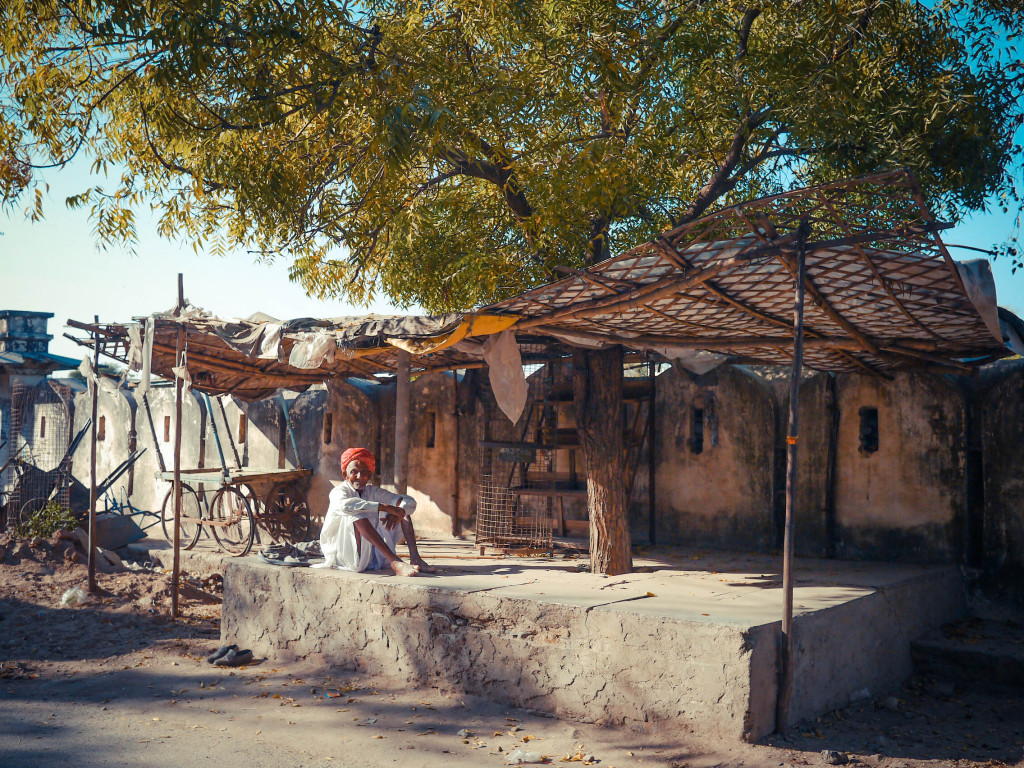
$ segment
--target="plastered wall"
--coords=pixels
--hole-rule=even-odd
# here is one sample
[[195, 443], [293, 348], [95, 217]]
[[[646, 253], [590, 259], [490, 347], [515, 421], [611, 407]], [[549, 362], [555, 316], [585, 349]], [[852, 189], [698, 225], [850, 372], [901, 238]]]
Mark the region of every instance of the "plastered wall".
[[[457, 422], [456, 403], [457, 378], [453, 373], [443, 372], [418, 376], [410, 384], [410, 412], [407, 492], [418, 501], [413, 523], [420, 534], [451, 535], [459, 525], [454, 519], [457, 487], [463, 486], [458, 476], [469, 468], [457, 461], [460, 451], [456, 439]], [[395, 386], [383, 387], [377, 404], [381, 430], [380, 453], [385, 471], [381, 479], [389, 489], [394, 465]]]
[[[838, 556], [859, 559], [892, 559], [928, 562], [948, 560], [957, 557], [957, 526], [965, 511], [963, 437], [966, 399], [954, 381], [943, 376], [901, 372], [891, 381], [860, 375], [837, 376], [839, 427], [837, 453], [836, 511]], [[861, 435], [862, 421], [869, 417], [869, 409], [877, 410], [878, 426], [877, 450], [868, 450]]]
[[672, 368], [657, 377], [656, 414], [658, 423], [656, 489], [657, 498], [656, 535], [658, 544], [689, 544], [766, 551], [772, 542], [772, 475], [775, 434], [775, 406], [766, 387], [738, 369], [723, 367], [697, 378]]
[[[921, 373], [900, 373], [891, 381], [863, 375], [811, 375], [801, 385], [798, 491], [795, 518], [797, 551], [800, 555], [927, 562], [971, 561], [998, 583], [1020, 583], [1024, 560], [1024, 361], [1009, 361], [988, 367], [971, 380]], [[766, 552], [778, 547], [784, 503], [786, 376], [756, 376], [738, 368], [724, 367], [700, 377], [667, 368], [656, 378], [655, 531], [658, 544], [681, 544]], [[461, 376], [445, 373], [419, 377], [413, 382], [408, 483], [420, 506], [416, 525], [426, 535], [473, 534], [481, 439], [517, 439], [518, 429], [496, 410], [484, 371], [470, 371]], [[287, 396], [301, 465], [314, 469], [307, 493], [314, 520], [325, 513], [329, 490], [341, 479], [338, 457], [350, 445], [363, 445], [378, 454], [380, 479], [386, 484], [393, 470], [394, 385], [337, 382]], [[133, 429], [138, 446], [148, 448], [131, 477], [133, 504], [158, 511], [170, 484], [152, 477], [158, 470], [157, 451], [172, 467], [174, 389], [160, 386], [149, 393], [155, 440], [135, 394], [101, 389], [99, 409], [106, 422], [106, 439], [99, 444], [98, 473], [102, 479], [126, 458]], [[215, 401], [212, 410], [228, 463], [235, 464], [226, 436], [230, 432], [245, 466], [260, 467], [296, 466], [295, 452], [283, 428], [280, 402], [240, 403], [225, 398], [226, 426]], [[184, 393], [182, 464], [186, 467], [218, 465], [209, 414], [200, 396]], [[875, 411], [877, 447], [865, 447], [864, 411]], [[88, 444], [75, 456], [74, 476], [88, 485]], [[87, 394], [75, 399], [75, 426], [81, 426], [91, 410]], [[633, 521], [635, 541], [646, 541], [647, 508]], [[978, 486], [968, 494], [971, 473], [966, 456], [974, 451]], [[246, 439], [238, 440], [240, 415], [246, 416]], [[637, 486], [646, 495], [646, 467]], [[127, 475], [114, 488], [126, 488]]]
[[1006, 366], [1006, 374], [982, 390], [976, 402], [982, 449], [983, 507], [980, 517], [978, 534], [982, 547], [981, 558], [975, 563], [982, 571], [987, 586], [1019, 603], [1024, 603], [1024, 360], [1017, 360]]

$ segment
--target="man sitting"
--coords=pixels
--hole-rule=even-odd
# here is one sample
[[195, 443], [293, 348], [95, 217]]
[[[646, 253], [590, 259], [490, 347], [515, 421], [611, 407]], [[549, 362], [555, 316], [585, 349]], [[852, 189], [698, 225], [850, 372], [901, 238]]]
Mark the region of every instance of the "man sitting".
[[[350, 448], [342, 454], [340, 464], [345, 479], [329, 494], [329, 504], [319, 541], [326, 562], [316, 567], [330, 567], [358, 572], [390, 568], [396, 575], [413, 576], [420, 572], [432, 573], [437, 570], [425, 562], [418, 553], [410, 515], [416, 508], [416, 501], [408, 495], [399, 495], [369, 484], [376, 467], [375, 456], [365, 448]], [[399, 534], [403, 535], [409, 550], [410, 562], [405, 562], [394, 553]]]

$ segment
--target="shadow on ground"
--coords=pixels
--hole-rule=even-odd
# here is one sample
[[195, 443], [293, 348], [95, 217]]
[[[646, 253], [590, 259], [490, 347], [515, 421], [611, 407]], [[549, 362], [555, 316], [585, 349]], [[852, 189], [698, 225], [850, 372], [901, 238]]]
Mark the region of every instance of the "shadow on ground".
[[864, 701], [794, 727], [787, 738], [770, 736], [765, 743], [802, 754], [809, 763], [820, 764], [822, 750], [832, 750], [855, 756], [885, 757], [906, 760], [932, 760], [1016, 764], [1024, 758], [1024, 690], [992, 686], [988, 680], [967, 686], [931, 676], [915, 676], [895, 694], [876, 701]]

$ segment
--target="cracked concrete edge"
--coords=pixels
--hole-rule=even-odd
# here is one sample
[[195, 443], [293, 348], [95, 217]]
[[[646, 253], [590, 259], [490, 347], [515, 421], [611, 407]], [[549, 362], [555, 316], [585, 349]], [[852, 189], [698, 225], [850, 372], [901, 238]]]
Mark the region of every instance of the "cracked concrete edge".
[[[278, 569], [228, 562], [225, 569], [222, 638], [251, 647], [255, 653], [282, 662], [296, 660], [367, 672], [400, 684], [407, 681], [424, 682], [587, 722], [612, 723], [684, 722], [737, 739], [762, 734], [763, 712], [750, 713], [751, 678], [749, 666], [755, 655], [742, 650], [751, 644], [742, 628], [672, 619], [657, 620], [640, 614], [499, 596], [484, 592], [462, 593], [357, 577], [342, 579], [304, 569]], [[336, 588], [337, 598], [324, 592]]]

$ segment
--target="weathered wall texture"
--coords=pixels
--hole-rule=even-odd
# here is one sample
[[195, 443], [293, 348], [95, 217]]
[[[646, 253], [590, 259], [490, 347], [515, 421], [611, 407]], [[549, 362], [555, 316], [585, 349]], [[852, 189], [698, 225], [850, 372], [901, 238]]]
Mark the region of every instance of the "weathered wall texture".
[[[225, 397], [224, 405], [231, 436], [238, 448], [243, 466], [262, 469], [276, 469], [285, 467], [283, 450], [287, 452], [290, 466], [294, 466], [294, 456], [289, 446], [279, 398], [270, 398], [254, 402], [246, 402]], [[210, 442], [207, 454], [209, 464], [217, 461], [215, 446]], [[242, 420], [245, 416], [244, 427]]]
[[910, 641], [944, 624], [962, 619], [966, 613], [966, 603], [961, 575], [953, 566], [937, 566], [919, 572], [911, 578], [880, 586], [868, 595], [829, 608], [800, 615], [795, 619], [794, 682], [791, 717], [794, 721], [811, 718], [847, 705], [859, 691], [867, 689], [871, 697], [892, 691], [911, 676], [913, 667], [910, 651]]
[[[418, 376], [411, 384], [407, 493], [418, 501], [414, 522], [417, 532], [438, 535], [451, 535], [458, 525], [454, 522], [456, 485], [457, 463], [455, 399], [458, 378], [452, 373], [443, 372]], [[390, 488], [394, 464], [395, 386], [384, 387], [378, 402], [378, 412], [382, 436], [381, 445], [382, 464], [388, 471], [380, 477], [384, 486]]]
[[[835, 460], [829, 434], [836, 405], [833, 401], [835, 386], [829, 375], [821, 373], [813, 376], [802, 382], [799, 395], [798, 430], [797, 492], [794, 508], [794, 533], [795, 553], [800, 556], [822, 557], [834, 553], [835, 520], [834, 513], [834, 479], [832, 484], [831, 513], [828, 482], [829, 464]], [[788, 391], [780, 404], [779, 435], [776, 458], [779, 464], [777, 468], [784, 472], [786, 444], [784, 440], [788, 421]], [[784, 514], [783, 499], [778, 497], [777, 515]], [[776, 479], [784, 492], [783, 476]]]
[[983, 393], [978, 404], [982, 445], [984, 506], [981, 524], [983, 555], [980, 564], [986, 572], [986, 584], [1002, 595], [1024, 604], [1024, 360], [1019, 360], [1006, 367], [1006, 375]]
[[735, 368], [722, 367], [703, 376], [693, 377], [673, 369], [657, 377], [657, 400], [656, 411], [658, 427], [656, 491], [658, 496], [657, 539], [660, 544], [694, 544], [766, 552], [772, 542], [773, 476], [775, 429], [774, 404], [768, 392], [758, 381]]
[[[141, 397], [136, 397], [136, 430], [138, 446], [147, 448], [146, 452], [135, 465], [133, 504], [140, 509], [159, 512], [172, 484], [155, 476], [161, 471], [157, 453], [162, 457], [166, 471], [172, 471], [175, 436], [175, 391], [173, 387], [158, 387], [150, 390], [147, 396], [154, 429], [150, 429], [145, 407], [141, 402]], [[182, 401], [182, 426], [181, 467], [186, 468], [204, 467], [205, 435], [207, 420], [205, 409], [193, 392], [184, 391]]]
[[588, 722], [614, 723], [683, 720], [735, 738], [759, 737], [772, 729], [774, 713], [775, 626], [745, 627], [673, 619], [653, 620], [650, 616], [608, 606], [588, 607], [397, 584], [343, 572], [264, 567], [251, 561], [226, 564], [222, 637], [245, 642], [255, 653], [279, 660], [302, 659], [324, 665], [364, 670], [397, 683], [424, 682], [447, 685], [507, 703], [565, 715]]
[[[901, 372], [888, 382], [867, 376], [847, 375], [836, 377], [840, 415], [837, 460], [836, 510], [838, 529], [837, 551], [840, 557], [927, 562], [947, 560], [957, 557], [957, 525], [965, 511], [963, 434], [965, 414], [965, 397], [953, 381], [941, 376]], [[861, 440], [862, 409], [877, 409], [878, 428], [877, 451], [868, 451]]]
[[[326, 386], [318, 386], [298, 395], [289, 402], [289, 415], [299, 449], [299, 466], [313, 469], [313, 474], [306, 483], [307, 497], [311, 518], [316, 526], [322, 519], [328, 504], [328, 495], [333, 487], [332, 481], [341, 477], [337, 470], [337, 442], [341, 434], [346, 431], [337, 416], [332, 416], [329, 435], [325, 418], [331, 397]], [[326, 461], [330, 454], [335, 458], [333, 466]], [[289, 442], [288, 457], [292, 461], [291, 447]]]
[[[96, 482], [100, 485], [130, 455], [133, 444], [137, 442], [133, 430], [135, 422], [135, 403], [129, 391], [100, 386], [97, 407]], [[88, 430], [73, 457], [72, 474], [81, 481], [88, 501], [91, 459], [90, 433]], [[110, 497], [119, 501], [126, 501], [137, 485], [140, 468], [138, 462], [133, 468], [121, 475], [109, 490]], [[92, 399], [88, 392], [83, 392], [74, 397], [73, 418], [71, 438], [92, 418]], [[103, 510], [106, 506], [105, 501], [101, 496], [98, 500], [98, 509]]]

